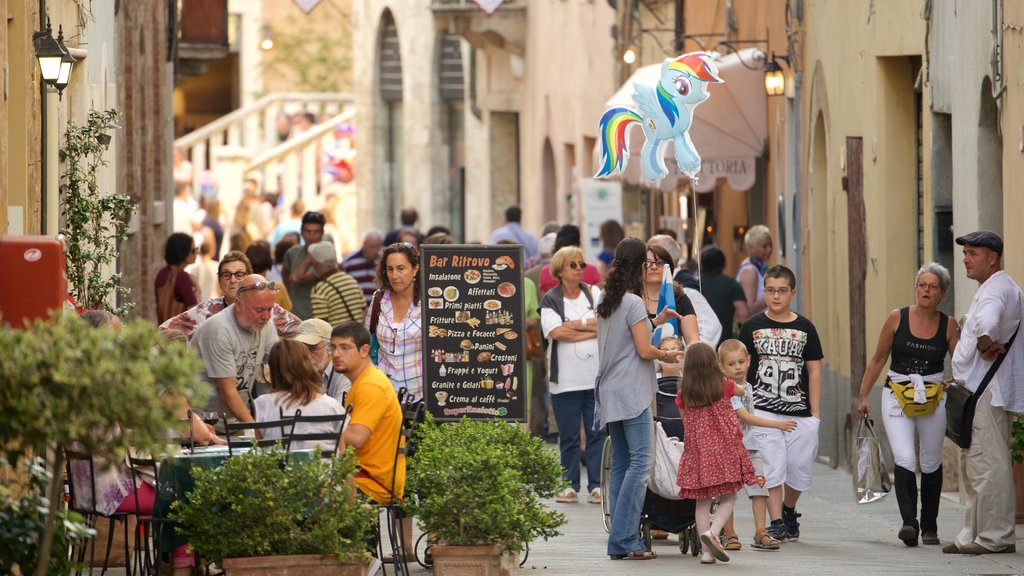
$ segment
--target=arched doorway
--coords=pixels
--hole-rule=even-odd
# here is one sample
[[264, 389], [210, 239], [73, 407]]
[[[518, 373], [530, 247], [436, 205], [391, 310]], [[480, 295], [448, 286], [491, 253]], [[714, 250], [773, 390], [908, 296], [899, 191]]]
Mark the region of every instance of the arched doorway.
[[438, 94], [440, 102], [440, 118], [443, 171], [447, 179], [445, 193], [435, 198], [437, 213], [443, 213], [454, 238], [460, 241], [465, 240], [465, 208], [464, 185], [465, 181], [464, 82], [461, 41], [458, 35], [452, 32], [444, 32], [440, 37], [438, 53]]
[[383, 104], [378, 117], [382, 120], [384, 140], [382, 163], [378, 173], [382, 180], [387, 199], [384, 203], [388, 210], [387, 219], [390, 224], [396, 224], [398, 214], [404, 200], [404, 181], [403, 96], [403, 87], [400, 45], [396, 24], [391, 11], [386, 9], [381, 16], [378, 49], [378, 86], [380, 98]]
[[543, 220], [546, 221], [558, 220], [557, 209], [558, 205], [557, 200], [558, 196], [557, 185], [557, 174], [553, 149], [550, 139], [545, 139], [543, 150], [542, 173]]
[[981, 86], [977, 151], [977, 184], [979, 213], [978, 228], [1002, 234], [1003, 229], [1002, 146], [998, 123], [998, 110], [990, 79], [986, 76]]

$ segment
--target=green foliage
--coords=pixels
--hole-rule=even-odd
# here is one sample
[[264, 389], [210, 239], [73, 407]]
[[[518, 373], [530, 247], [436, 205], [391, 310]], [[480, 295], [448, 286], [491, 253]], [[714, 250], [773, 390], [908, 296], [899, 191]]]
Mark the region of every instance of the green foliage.
[[94, 328], [74, 315], [49, 321], [39, 321], [23, 330], [0, 329], [0, 446], [15, 461], [28, 452], [43, 454], [47, 449], [56, 450], [75, 441], [81, 442], [85, 449], [98, 457], [109, 456], [122, 461], [128, 445], [158, 453], [169, 428], [178, 422], [180, 407], [168, 397], [183, 397], [194, 403], [208, 397], [210, 387], [199, 378], [202, 363], [182, 342], [168, 343], [151, 324], [142, 320], [126, 324], [118, 333], [106, 328]]
[[299, 91], [326, 92], [338, 92], [340, 84], [349, 85], [339, 81], [339, 77], [351, 74], [351, 29], [348, 25], [337, 28], [328, 33], [313, 30], [294, 16], [289, 16], [284, 26], [275, 26], [273, 30], [274, 49], [264, 53], [265, 58], [263, 61], [264, 73], [275, 74], [287, 74], [295, 79], [295, 89]]
[[501, 543], [511, 550], [519, 550], [526, 543], [538, 537], [548, 538], [560, 534], [558, 528], [566, 523], [565, 515], [547, 509], [541, 499], [552, 497], [565, 486], [560, 463], [556, 455], [544, 449], [543, 442], [518, 426], [499, 421], [477, 421], [466, 419], [450, 424], [439, 424], [430, 418], [417, 428], [415, 454], [410, 463], [408, 482], [413, 498], [409, 507], [426, 532], [433, 534], [438, 541], [450, 545], [474, 545]]
[[1016, 415], [1013, 419], [1010, 439], [1011, 443], [1011, 448], [1010, 452], [1014, 462], [1019, 463], [1024, 462], [1024, 416], [1020, 415]]
[[91, 110], [85, 125], [69, 124], [64, 136], [64, 146], [60, 151], [60, 158], [66, 167], [60, 178], [61, 213], [64, 219], [63, 233], [67, 239], [67, 252], [66, 259], [69, 290], [80, 304], [88, 308], [105, 309], [120, 316], [130, 311], [132, 304], [127, 303], [116, 306], [109, 305], [109, 295], [125, 296], [129, 289], [121, 285], [120, 273], [105, 274], [105, 269], [117, 260], [120, 243], [127, 237], [129, 219], [136, 208], [135, 201], [127, 195], [117, 193], [103, 194], [96, 179], [98, 170], [108, 164], [102, 156], [109, 145], [101, 143], [99, 136], [107, 134], [109, 124], [120, 115], [116, 108], [100, 112]]
[[220, 564], [223, 558], [299, 554], [337, 555], [342, 561], [361, 559], [366, 550], [365, 538], [372, 526], [376, 511], [357, 498], [352, 477], [357, 469], [352, 451], [325, 461], [316, 450], [312, 460], [290, 459], [279, 449], [268, 450], [254, 450], [229, 458], [223, 467], [207, 470], [193, 468], [195, 487], [187, 501], [179, 500], [173, 506], [171, 517], [182, 521], [184, 527], [179, 530], [202, 557]]
[[[46, 519], [50, 511], [50, 501], [44, 494], [52, 474], [44, 467], [45, 463], [42, 459], [36, 459], [28, 465], [29, 483], [26, 494], [15, 500], [13, 487], [0, 484], [0, 576], [32, 573], [36, 568], [40, 539]], [[66, 551], [73, 542], [80, 542], [95, 535], [95, 531], [88, 528], [80, 514], [68, 511], [62, 506], [57, 506], [58, 525], [55, 532], [48, 574], [69, 574], [75, 564], [68, 559]], [[0, 468], [7, 466], [7, 461], [0, 457]]]

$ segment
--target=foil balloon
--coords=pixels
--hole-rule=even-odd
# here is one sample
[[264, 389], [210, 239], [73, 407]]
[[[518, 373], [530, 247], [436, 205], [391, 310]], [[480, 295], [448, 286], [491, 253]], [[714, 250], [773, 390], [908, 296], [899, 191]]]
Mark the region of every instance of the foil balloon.
[[633, 98], [638, 110], [622, 106], [613, 107], [605, 111], [600, 121], [599, 130], [602, 159], [596, 178], [608, 177], [622, 170], [629, 155], [627, 135], [630, 127], [639, 123], [647, 139], [641, 151], [642, 171], [647, 182], [657, 182], [668, 174], [661, 148], [670, 139], [674, 144], [675, 158], [680, 171], [692, 177], [700, 171], [701, 160], [688, 134], [692, 122], [694, 109], [710, 96], [707, 88], [710, 83], [721, 83], [712, 54], [694, 51], [674, 59], [668, 58], [663, 62], [657, 86], [635, 84]]

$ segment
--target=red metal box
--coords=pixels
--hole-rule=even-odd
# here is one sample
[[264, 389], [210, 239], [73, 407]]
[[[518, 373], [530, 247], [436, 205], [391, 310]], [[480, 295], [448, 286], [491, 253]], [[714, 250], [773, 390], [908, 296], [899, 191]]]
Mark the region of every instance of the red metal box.
[[67, 282], [65, 274], [65, 260], [62, 243], [57, 238], [46, 236], [0, 236], [0, 315], [2, 322], [15, 328], [20, 328], [38, 318], [48, 318], [52, 309], [61, 309], [67, 297]]

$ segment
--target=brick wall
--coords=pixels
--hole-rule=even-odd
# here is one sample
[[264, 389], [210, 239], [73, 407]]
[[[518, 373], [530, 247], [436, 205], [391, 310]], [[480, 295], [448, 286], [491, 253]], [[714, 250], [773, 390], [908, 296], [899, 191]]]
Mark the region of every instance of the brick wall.
[[[118, 188], [138, 201], [137, 230], [122, 244], [120, 265], [124, 284], [131, 288], [130, 299], [137, 304], [133, 316], [155, 319], [155, 305], [153, 283], [156, 271], [163, 265], [163, 245], [170, 228], [169, 223], [171, 168], [170, 133], [172, 77], [169, 73], [167, 38], [167, 0], [135, 0], [121, 3], [116, 17], [119, 32], [118, 63], [121, 73], [118, 84], [123, 129], [118, 161]], [[162, 214], [155, 214], [154, 202], [163, 202]]]

